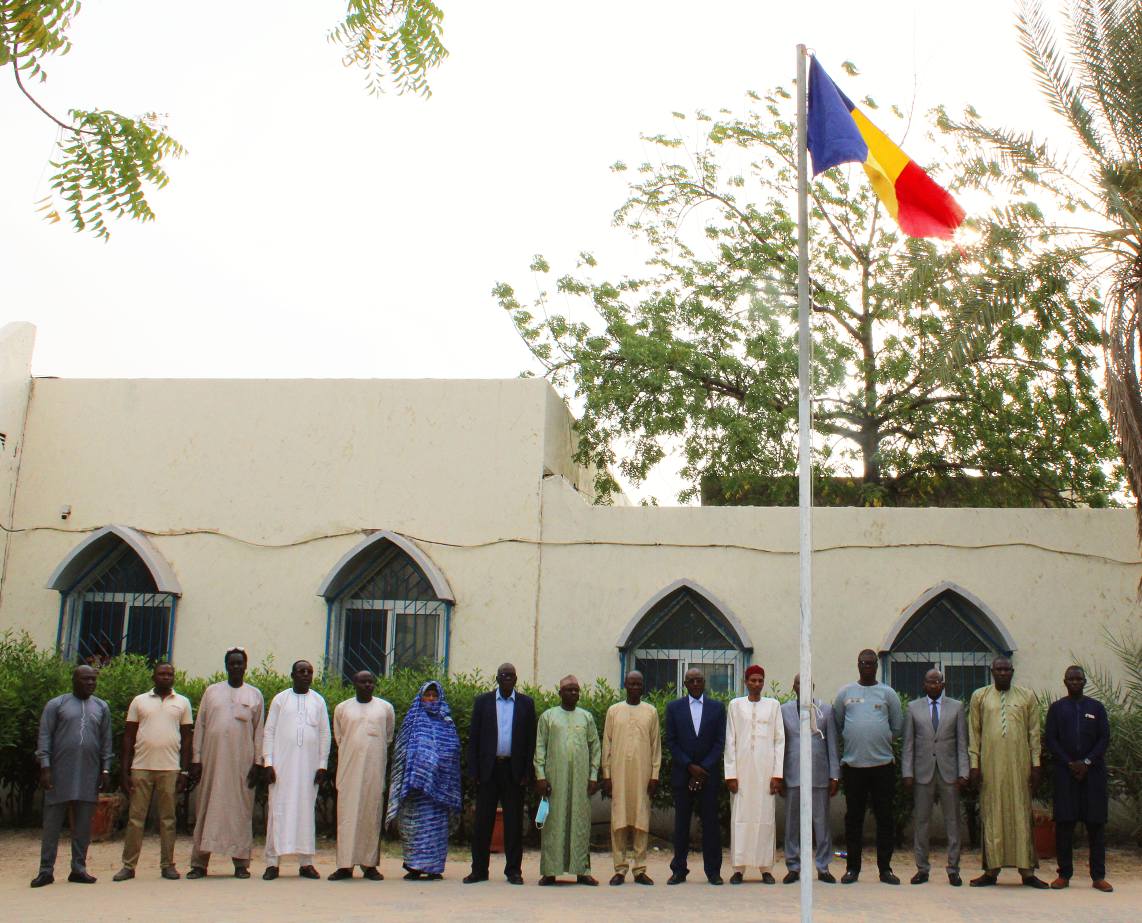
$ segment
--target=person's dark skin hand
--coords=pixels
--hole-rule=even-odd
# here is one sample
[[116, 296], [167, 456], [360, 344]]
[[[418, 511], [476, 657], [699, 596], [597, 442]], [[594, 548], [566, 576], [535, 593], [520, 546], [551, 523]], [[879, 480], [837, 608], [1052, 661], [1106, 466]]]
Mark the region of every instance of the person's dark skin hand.
[[969, 780], [972, 787], [978, 790], [982, 784], [982, 776], [980, 768], [973, 768], [969, 770]]
[[264, 778], [268, 785], [276, 784], [276, 773], [273, 766], [266, 766], [264, 769]]
[[1086, 777], [1089, 767], [1081, 760], [1075, 760], [1068, 764], [1069, 769], [1074, 779], [1081, 782]]
[[537, 780], [535, 784], [535, 792], [540, 798], [549, 797], [551, 793], [551, 785], [545, 780]]
[[590, 780], [587, 785], [587, 791], [588, 797], [592, 797], [598, 790], [599, 786], [598, 782], [594, 780]]
[[835, 797], [839, 793], [840, 783], [839, 779], [829, 779], [829, 798]]
[[654, 797], [656, 795], [659, 785], [659, 780], [655, 779], [648, 780], [647, 789], [648, 796]]
[[612, 790], [613, 786], [611, 778], [606, 778], [602, 780], [602, 790], [605, 797], [612, 797]]
[[775, 777], [770, 779], [770, 795], [777, 795], [783, 792], [783, 779]]
[[328, 774], [327, 769], [321, 768], [315, 772], [314, 780], [314, 784], [320, 786], [326, 781]]
[[121, 775], [120, 785], [123, 791], [129, 796], [133, 795], [134, 787], [134, 782], [128, 771]]
[[194, 784], [196, 784], [201, 780], [202, 772], [202, 765], [199, 761], [191, 764], [189, 771], [189, 781]]
[[957, 788], [962, 791], [968, 787], [969, 783], [969, 779], [965, 777], [959, 777], [956, 781]]
[[709, 774], [708, 771], [698, 764], [694, 763], [690, 763], [687, 768], [691, 777], [700, 782], [704, 782], [707, 778]]
[[727, 778], [725, 782], [727, 790], [732, 794], [736, 794], [738, 792], [739, 788], [738, 780]]
[[45, 791], [50, 791], [54, 788], [51, 769], [50, 767], [42, 767], [39, 772], [39, 786]]
[[1032, 766], [1029, 775], [1029, 787], [1032, 793], [1039, 787], [1041, 775], [1040, 767]]
[[903, 785], [906, 791], [910, 791], [913, 789], [914, 781], [914, 777], [903, 777], [902, 779]]
[[176, 780], [176, 792], [181, 794], [187, 791], [188, 785], [188, 777], [185, 773], [180, 772]]
[[253, 764], [247, 774], [246, 781], [247, 788], [255, 788], [258, 783], [260, 775], [260, 768], [257, 764]]
[[109, 771], [105, 770], [101, 772], [99, 784], [100, 791], [106, 792], [110, 792], [112, 788], [111, 776]]

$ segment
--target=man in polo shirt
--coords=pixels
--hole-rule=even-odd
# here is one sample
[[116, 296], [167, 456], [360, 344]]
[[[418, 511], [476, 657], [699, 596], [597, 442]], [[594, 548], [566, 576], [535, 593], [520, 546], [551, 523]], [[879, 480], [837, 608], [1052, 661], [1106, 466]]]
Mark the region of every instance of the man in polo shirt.
[[145, 822], [153, 797], [156, 801], [161, 848], [160, 861], [162, 878], [171, 880], [181, 878], [174, 864], [176, 793], [184, 791], [192, 753], [192, 713], [189, 699], [173, 690], [175, 672], [171, 663], [156, 664], [152, 677], [155, 688], [134, 698], [129, 707], [126, 720], [122, 754], [122, 787], [129, 797], [129, 819], [123, 848], [123, 868], [112, 877], [115, 882], [134, 878], [141, 849]]
[[878, 658], [874, 651], [865, 648], [857, 657], [858, 681], [840, 688], [834, 703], [834, 715], [837, 728], [843, 739], [842, 771], [846, 800], [846, 829], [847, 869], [841, 880], [842, 884], [857, 882], [861, 869], [862, 834], [866, 809], [870, 798], [876, 821], [876, 849], [880, 882], [892, 885], [900, 885], [891, 868], [894, 840], [893, 804], [895, 791], [895, 773], [893, 739], [902, 735], [903, 715], [899, 697], [890, 687], [877, 681]]

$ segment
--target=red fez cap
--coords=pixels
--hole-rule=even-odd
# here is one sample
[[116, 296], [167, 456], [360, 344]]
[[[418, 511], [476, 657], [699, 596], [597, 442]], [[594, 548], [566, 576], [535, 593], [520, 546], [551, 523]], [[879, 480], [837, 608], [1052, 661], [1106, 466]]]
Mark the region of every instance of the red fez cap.
[[761, 675], [764, 679], [765, 673], [764, 668], [757, 664], [754, 664], [747, 668], [744, 675], [747, 681], [752, 675]]

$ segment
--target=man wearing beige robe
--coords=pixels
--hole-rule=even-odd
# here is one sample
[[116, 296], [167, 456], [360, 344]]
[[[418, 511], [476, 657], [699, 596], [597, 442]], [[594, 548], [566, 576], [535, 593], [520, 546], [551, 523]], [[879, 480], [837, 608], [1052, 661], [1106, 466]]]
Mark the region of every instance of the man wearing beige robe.
[[354, 865], [361, 865], [365, 879], [380, 881], [384, 877], [378, 870], [383, 800], [389, 746], [393, 740], [396, 715], [390, 702], [374, 697], [375, 676], [367, 671], [360, 671], [352, 677], [356, 696], [339, 704], [334, 710], [333, 735], [338, 747], [336, 783], [337, 793], [337, 869], [327, 877], [332, 881], [352, 878]]
[[645, 682], [640, 671], [631, 671], [625, 679], [626, 700], [610, 707], [606, 715], [602, 746], [601, 772], [604, 792], [612, 798], [611, 827], [614, 873], [610, 885], [623, 885], [628, 868], [633, 872], [633, 880], [638, 884], [653, 885], [653, 880], [645, 873], [651, 800], [657, 789], [662, 756], [658, 712], [652, 705], [641, 702]]
[[257, 781], [261, 759], [264, 706], [263, 696], [257, 688], [243, 683], [248, 661], [245, 651], [236, 647], [225, 654], [226, 681], [210, 685], [203, 694], [193, 736], [190, 781], [198, 786], [191, 865], [187, 879], [198, 879], [206, 876], [211, 853], [218, 853], [231, 857], [236, 878], [248, 878], [252, 847], [253, 787]]

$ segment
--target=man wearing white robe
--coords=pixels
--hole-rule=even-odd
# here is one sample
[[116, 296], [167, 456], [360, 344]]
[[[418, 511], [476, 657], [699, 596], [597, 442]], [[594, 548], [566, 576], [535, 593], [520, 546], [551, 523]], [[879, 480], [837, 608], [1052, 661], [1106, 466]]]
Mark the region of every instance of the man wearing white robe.
[[395, 725], [395, 712], [390, 702], [374, 697], [375, 677], [370, 671], [360, 671], [352, 677], [356, 695], [336, 706], [333, 721], [333, 735], [338, 747], [336, 783], [337, 793], [337, 869], [328, 876], [331, 881], [353, 878], [353, 866], [361, 865], [365, 878], [378, 881], [384, 879], [378, 868], [384, 790], [389, 746], [393, 740]]
[[779, 791], [783, 773], [784, 751], [784, 728], [780, 713], [780, 703], [775, 699], [761, 697], [765, 676], [763, 668], [755, 664], [746, 670], [747, 696], [733, 699], [727, 710], [726, 746], [724, 759], [726, 784], [731, 794], [731, 865], [735, 868], [729, 884], [742, 884], [745, 868], [753, 865], [761, 870], [764, 884], [776, 883], [771, 871], [774, 862], [776, 795]]
[[279, 693], [272, 701], [264, 730], [263, 750], [269, 794], [264, 881], [277, 879], [279, 858], [284, 855], [298, 856], [300, 877], [315, 879], [321, 877], [312, 864], [315, 851], [315, 805], [319, 785], [325, 781], [331, 742], [329, 718], [325, 699], [310, 689], [314, 668], [307, 660], [295, 662], [291, 671], [292, 688]]

